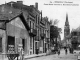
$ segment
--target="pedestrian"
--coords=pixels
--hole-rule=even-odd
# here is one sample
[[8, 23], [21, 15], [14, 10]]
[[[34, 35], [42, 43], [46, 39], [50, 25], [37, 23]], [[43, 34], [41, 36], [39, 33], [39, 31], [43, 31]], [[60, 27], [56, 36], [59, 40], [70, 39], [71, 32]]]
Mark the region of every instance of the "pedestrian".
[[60, 48], [58, 48], [58, 55], [60, 55]]
[[69, 46], [69, 53], [71, 53], [71, 50]]
[[67, 54], [67, 47], [65, 50], [65, 54]]
[[38, 56], [38, 49], [36, 49], [36, 53]]
[[70, 49], [70, 53], [73, 53], [71, 51], [71, 47]]
[[73, 53], [73, 47], [72, 49], [72, 55]]
[[46, 55], [50, 54], [49, 53], [49, 50], [47, 48]]

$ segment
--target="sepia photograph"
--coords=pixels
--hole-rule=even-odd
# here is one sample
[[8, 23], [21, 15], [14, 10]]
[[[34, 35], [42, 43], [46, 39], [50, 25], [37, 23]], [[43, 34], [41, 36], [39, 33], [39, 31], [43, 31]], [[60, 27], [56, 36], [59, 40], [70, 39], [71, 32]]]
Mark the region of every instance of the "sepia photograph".
[[0, 4], [0, 60], [80, 60], [80, 0], [0, 0], [1, 1]]

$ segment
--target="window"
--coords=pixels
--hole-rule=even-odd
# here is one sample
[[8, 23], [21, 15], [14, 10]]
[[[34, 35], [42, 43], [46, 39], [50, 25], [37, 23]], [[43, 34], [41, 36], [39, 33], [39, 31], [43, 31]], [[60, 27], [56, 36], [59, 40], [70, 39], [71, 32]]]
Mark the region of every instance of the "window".
[[22, 39], [23, 49], [24, 51], [25, 47], [25, 39]]
[[38, 25], [39, 23], [39, 16], [38, 18]]
[[34, 22], [33, 24], [33, 30], [34, 28]]
[[8, 45], [15, 45], [15, 37], [9, 36], [8, 37]]
[[31, 20], [30, 22], [30, 29], [31, 27]]
[[[11, 36], [8, 36], [8, 51], [10, 52], [12, 50], [14, 51], [15, 49], [14, 50], [15, 44], [15, 37]], [[11, 46], [13, 46], [13, 48], [11, 50]]]
[[36, 16], [36, 24], [37, 22], [37, 14]]

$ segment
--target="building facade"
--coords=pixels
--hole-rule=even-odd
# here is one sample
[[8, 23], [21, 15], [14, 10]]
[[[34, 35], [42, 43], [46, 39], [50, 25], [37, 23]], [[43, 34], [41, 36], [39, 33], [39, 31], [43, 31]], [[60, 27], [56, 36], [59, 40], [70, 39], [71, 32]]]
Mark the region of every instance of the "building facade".
[[[9, 13], [7, 14], [5, 13], [0, 15], [0, 21], [2, 21], [2, 22], [0, 22], [0, 23], [2, 25], [2, 24], [5, 26], [5, 29], [3, 30], [3, 28], [0, 29], [1, 31], [0, 32], [2, 32], [2, 33], [0, 33], [1, 36], [1, 39], [0, 40], [1, 42], [0, 43], [1, 43], [0, 48], [2, 49], [0, 51], [1, 51], [1, 53], [18, 53], [19, 52], [19, 49], [18, 48], [19, 48], [19, 45], [22, 45], [22, 48], [24, 52], [24, 54], [29, 54], [29, 48], [28, 48], [28, 44], [25, 44], [30, 42], [28, 40], [30, 40], [30, 38], [29, 38], [30, 36], [29, 36], [29, 32], [28, 31], [29, 31], [29, 27], [28, 24], [25, 21], [24, 17], [23, 17], [23, 14], [21, 13], [20, 14], [16, 14], [15, 16], [13, 14], [9, 14]], [[3, 21], [5, 24], [2, 23]], [[9, 15], [8, 14], [9, 14]], [[3, 27], [3, 26], [2, 26]], [[3, 45], [2, 44], [3, 44]]]
[[[72, 30], [71, 33], [71, 42], [72, 46], [74, 49], [78, 49], [78, 47], [80, 44], [80, 26], [77, 28]], [[79, 47], [79, 49], [80, 49], [80, 48]]]
[[[15, 20], [20, 20], [20, 18], [16, 18], [16, 19], [12, 21], [7, 24], [8, 27], [7, 28], [8, 32], [6, 33], [10, 36], [8, 36], [8, 40], [10, 41], [10, 39], [15, 39], [15, 41], [18, 41], [18, 40], [22, 41], [23, 51], [24, 49], [25, 55], [27, 55], [25, 54], [29, 55], [41, 53], [45, 53], [48, 48], [49, 50], [50, 45], [49, 47], [50, 43], [49, 44], [50, 39], [50, 24], [47, 17], [46, 16], [43, 20], [42, 17], [42, 11], [41, 13], [38, 9], [38, 3], [35, 3], [35, 5], [32, 5], [28, 6], [23, 4], [23, 1], [19, 1], [15, 2], [11, 2], [0, 5], [0, 10], [3, 14], [7, 15], [5, 14], [8, 14], [7, 16], [9, 15], [10, 16], [9, 14], [13, 14], [12, 16], [15, 17], [15, 14], [19, 12], [24, 13], [22, 14], [23, 16], [25, 21], [24, 22], [25, 25], [27, 21], [28, 24], [30, 29], [28, 32], [24, 27], [24, 26], [19, 27], [21, 26], [19, 25], [22, 25], [21, 21], [17, 21]], [[17, 47], [15, 47], [16, 52], [17, 51]], [[16, 23], [21, 22], [19, 24]], [[26, 27], [27, 28], [28, 28], [27, 24]], [[23, 21], [22, 18], [21, 20]], [[16, 26], [14, 25], [17, 24]], [[5, 39], [7, 39], [6, 37]], [[15, 42], [17, 43], [19, 42]], [[14, 43], [13, 45], [15, 45]], [[18, 28], [17, 26], [18, 25]]]

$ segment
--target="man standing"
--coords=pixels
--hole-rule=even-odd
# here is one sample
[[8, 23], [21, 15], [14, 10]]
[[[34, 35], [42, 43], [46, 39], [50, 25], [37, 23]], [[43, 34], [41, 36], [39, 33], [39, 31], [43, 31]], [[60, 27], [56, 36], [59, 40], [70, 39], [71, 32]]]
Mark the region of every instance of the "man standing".
[[65, 54], [67, 54], [67, 47], [65, 50]]

